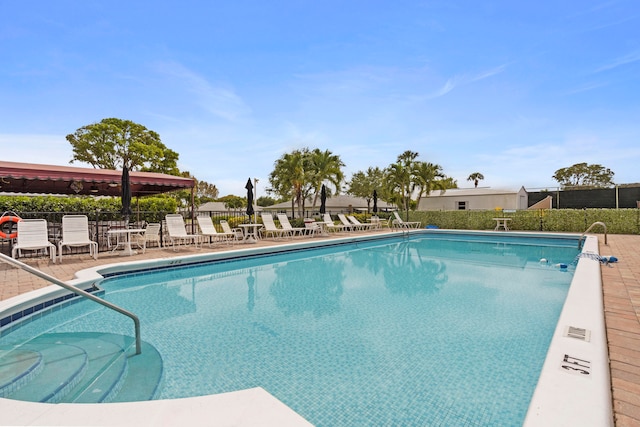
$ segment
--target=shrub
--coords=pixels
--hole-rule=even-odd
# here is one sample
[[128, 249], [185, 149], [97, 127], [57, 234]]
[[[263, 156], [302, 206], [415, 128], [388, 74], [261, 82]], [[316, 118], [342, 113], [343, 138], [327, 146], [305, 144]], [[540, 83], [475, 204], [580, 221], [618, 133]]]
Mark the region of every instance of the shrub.
[[[569, 232], [582, 233], [595, 222], [602, 222], [606, 225], [608, 234], [640, 234], [640, 209], [551, 209], [549, 210], [526, 210], [506, 213], [491, 211], [416, 211], [410, 212], [410, 221], [421, 221], [423, 226], [434, 225], [440, 228], [453, 229], [493, 229], [495, 225], [494, 217], [502, 216], [513, 218], [509, 225], [512, 230], [532, 231]], [[595, 226], [593, 232], [602, 232], [602, 227]]]

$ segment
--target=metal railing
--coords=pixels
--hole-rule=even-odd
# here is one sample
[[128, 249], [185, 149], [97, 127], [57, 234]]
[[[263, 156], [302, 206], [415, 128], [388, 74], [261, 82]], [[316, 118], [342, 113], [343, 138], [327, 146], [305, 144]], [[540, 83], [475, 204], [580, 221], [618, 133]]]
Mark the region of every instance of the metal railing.
[[581, 248], [583, 240], [585, 236], [593, 227], [597, 225], [601, 225], [604, 229], [604, 244], [607, 245], [607, 228], [605, 223], [603, 222], [597, 221], [599, 222], [595, 222], [588, 227], [586, 231], [582, 234], [579, 240], [579, 248]]
[[129, 317], [133, 320], [135, 329], [136, 355], [141, 354], [140, 322], [138, 317], [132, 313], [116, 305], [97, 297], [86, 291], [72, 286], [63, 282], [56, 278], [8, 256], [0, 253], [0, 260], [1, 260], [39, 277], [74, 293], [82, 297], [86, 298], [106, 307], [119, 313]]

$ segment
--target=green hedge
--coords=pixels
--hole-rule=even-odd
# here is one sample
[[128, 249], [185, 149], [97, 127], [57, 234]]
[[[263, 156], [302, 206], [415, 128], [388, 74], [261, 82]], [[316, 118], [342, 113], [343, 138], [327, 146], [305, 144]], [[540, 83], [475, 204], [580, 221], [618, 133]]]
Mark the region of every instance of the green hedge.
[[[496, 222], [491, 218], [500, 217], [511, 217], [510, 228], [514, 230], [529, 231], [573, 232], [583, 233], [593, 222], [602, 222], [606, 224], [608, 234], [640, 234], [640, 209], [552, 209], [550, 210], [520, 211], [505, 213], [498, 211], [416, 211], [410, 212], [410, 221], [421, 221], [423, 226], [434, 225], [440, 228], [455, 229], [473, 229], [477, 230], [494, 229]], [[602, 227], [597, 226], [592, 230], [597, 233], [602, 232]]]
[[[91, 214], [93, 220], [94, 215], [98, 215], [100, 220], [121, 219], [120, 211], [122, 207], [120, 198], [111, 197], [107, 198], [98, 198], [82, 196], [59, 197], [51, 196], [0, 196], [0, 213], [7, 211], [12, 211], [21, 216], [27, 213], [78, 213]], [[137, 212], [140, 212], [140, 219], [149, 222], [158, 222], [167, 213], [176, 212], [177, 203], [174, 199], [162, 197], [145, 197], [138, 199], [132, 199], [133, 216], [137, 218]]]

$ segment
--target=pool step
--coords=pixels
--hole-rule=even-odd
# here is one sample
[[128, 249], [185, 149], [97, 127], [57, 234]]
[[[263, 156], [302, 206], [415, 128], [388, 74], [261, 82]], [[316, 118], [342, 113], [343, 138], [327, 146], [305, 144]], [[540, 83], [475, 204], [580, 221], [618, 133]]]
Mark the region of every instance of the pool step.
[[9, 393], [16, 390], [28, 382], [41, 371], [43, 366], [41, 353], [29, 350], [9, 347], [8, 349], [0, 349], [0, 397], [5, 397]]
[[0, 347], [0, 397], [20, 400], [55, 403], [63, 402], [92, 403], [128, 400], [147, 400], [155, 398], [158, 392], [162, 376], [162, 359], [153, 346], [143, 342], [143, 354], [135, 355], [133, 338], [127, 336], [105, 333], [83, 332], [85, 333], [67, 333], [45, 334], [20, 345]]

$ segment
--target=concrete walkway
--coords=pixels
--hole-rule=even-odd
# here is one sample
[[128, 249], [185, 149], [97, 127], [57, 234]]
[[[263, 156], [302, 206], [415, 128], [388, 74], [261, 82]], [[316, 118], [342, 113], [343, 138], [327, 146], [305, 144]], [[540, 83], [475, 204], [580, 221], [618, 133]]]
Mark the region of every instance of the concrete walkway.
[[[603, 236], [599, 236], [601, 255], [614, 255], [620, 261], [602, 269], [605, 318], [607, 330], [612, 381], [614, 417], [616, 427], [640, 426], [640, 235], [608, 235], [608, 245], [604, 245]], [[27, 259], [26, 263], [62, 280], [69, 280], [73, 278], [76, 271], [100, 265], [146, 259], [167, 258], [211, 251], [218, 251], [245, 247], [241, 243], [233, 246], [217, 245], [211, 248], [205, 245], [201, 250], [183, 246], [177, 253], [169, 248], [149, 248], [145, 254], [138, 254], [131, 257], [121, 257], [116, 253], [101, 253], [96, 261], [88, 255], [77, 255], [65, 256], [62, 264], [52, 264], [47, 258]], [[29, 291], [47, 286], [45, 281], [6, 264], [0, 262], [0, 301]], [[265, 239], [258, 242], [255, 246], [270, 246], [292, 241], [287, 239]]]

